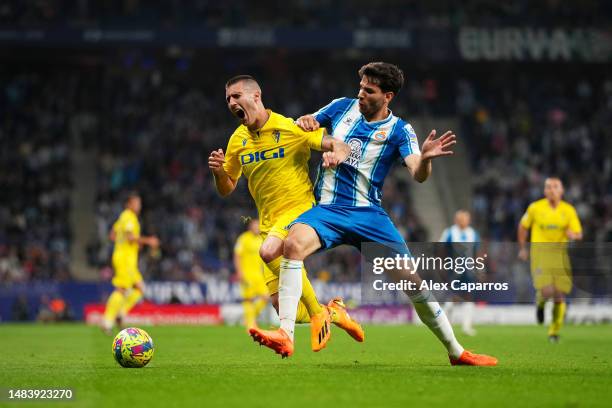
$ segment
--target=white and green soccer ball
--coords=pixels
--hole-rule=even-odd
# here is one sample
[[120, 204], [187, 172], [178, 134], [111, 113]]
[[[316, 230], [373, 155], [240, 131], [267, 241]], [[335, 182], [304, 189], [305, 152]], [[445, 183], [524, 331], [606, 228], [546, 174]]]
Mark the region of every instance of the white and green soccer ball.
[[123, 367], [130, 368], [138, 368], [146, 366], [152, 358], [154, 353], [154, 347], [153, 340], [146, 331], [138, 328], [126, 328], [117, 334], [113, 341], [112, 350], [113, 356], [118, 363]]

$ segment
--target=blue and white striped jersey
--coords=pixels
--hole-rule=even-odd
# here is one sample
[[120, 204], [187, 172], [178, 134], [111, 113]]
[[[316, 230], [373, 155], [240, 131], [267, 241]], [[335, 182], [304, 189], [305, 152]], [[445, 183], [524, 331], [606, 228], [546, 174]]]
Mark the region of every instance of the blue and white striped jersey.
[[347, 160], [334, 169], [324, 169], [320, 164], [315, 190], [315, 197], [318, 203], [324, 205], [363, 206], [381, 206], [382, 190], [385, 177], [395, 162], [413, 153], [420, 153], [417, 137], [411, 125], [390, 113], [386, 119], [376, 122], [367, 122], [360, 112], [357, 99], [341, 98], [335, 100], [315, 113], [315, 117], [322, 127], [327, 128], [329, 133], [335, 138], [343, 141], [351, 147], [351, 154]]
[[451, 243], [476, 243], [480, 242], [480, 238], [478, 234], [475, 229], [470, 226], [462, 230], [458, 225], [454, 225], [450, 227], [445, 229], [441, 235], [440, 242]]
[[476, 257], [480, 244], [480, 237], [477, 231], [469, 225], [466, 229], [462, 229], [455, 224], [444, 230], [440, 238], [440, 243], [445, 243], [450, 255], [454, 257]]

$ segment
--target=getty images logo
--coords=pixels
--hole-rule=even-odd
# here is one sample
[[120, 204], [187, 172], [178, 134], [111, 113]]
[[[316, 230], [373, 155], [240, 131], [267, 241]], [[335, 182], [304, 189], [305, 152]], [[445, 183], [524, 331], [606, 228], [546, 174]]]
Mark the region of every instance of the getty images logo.
[[278, 148], [268, 149], [260, 152], [248, 153], [240, 156], [242, 165], [245, 165], [262, 161], [267, 160], [282, 158], [284, 158], [284, 147]]

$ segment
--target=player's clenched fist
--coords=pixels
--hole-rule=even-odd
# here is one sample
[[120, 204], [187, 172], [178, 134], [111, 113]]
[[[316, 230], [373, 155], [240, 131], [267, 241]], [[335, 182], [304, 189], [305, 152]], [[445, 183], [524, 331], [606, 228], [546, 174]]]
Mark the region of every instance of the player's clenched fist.
[[331, 152], [324, 152], [322, 158], [322, 164], [323, 168], [333, 168], [337, 167], [340, 163], [340, 161], [335, 153], [330, 151]]
[[236, 182], [232, 180], [224, 169], [225, 157], [224, 153], [222, 149], [218, 149], [211, 152], [208, 160], [209, 168], [213, 174], [217, 191], [223, 197], [232, 193], [236, 186]]
[[209, 157], [208, 162], [209, 167], [213, 173], [218, 174], [224, 173], [223, 165], [225, 162], [225, 158], [224, 153], [222, 149], [218, 149], [211, 152]]
[[306, 131], [313, 131], [318, 130], [320, 126], [318, 121], [317, 121], [313, 115], [305, 115], [297, 119], [295, 123], [303, 130]]
[[347, 159], [351, 152], [350, 148], [347, 144], [342, 142], [339, 142], [334, 145], [334, 150], [324, 152], [322, 158], [322, 162], [323, 168], [335, 168]]

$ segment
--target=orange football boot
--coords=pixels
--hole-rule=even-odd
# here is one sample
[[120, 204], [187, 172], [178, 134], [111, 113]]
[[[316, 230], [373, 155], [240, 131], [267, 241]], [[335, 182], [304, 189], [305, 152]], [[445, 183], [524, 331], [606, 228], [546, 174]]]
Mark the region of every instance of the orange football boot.
[[283, 329], [271, 330], [263, 330], [256, 327], [249, 328], [249, 333], [253, 339], [255, 341], [273, 350], [284, 358], [291, 356], [294, 351], [294, 347], [293, 342], [288, 335]]
[[346, 307], [341, 297], [337, 297], [328, 302], [328, 307], [332, 316], [332, 322], [344, 330], [354, 339], [359, 342], [363, 342], [365, 338], [364, 330], [362, 328], [359, 323], [352, 319], [346, 310]]
[[465, 349], [458, 359], [455, 359], [449, 356], [450, 362], [452, 366], [458, 365], [481, 366], [496, 366], [498, 362], [497, 358], [486, 355], [476, 354], [471, 352]]
[[331, 317], [327, 307], [323, 307], [322, 311], [311, 317], [311, 345], [312, 351], [317, 352], [323, 349], [326, 345], [331, 336], [330, 325], [331, 327]]

